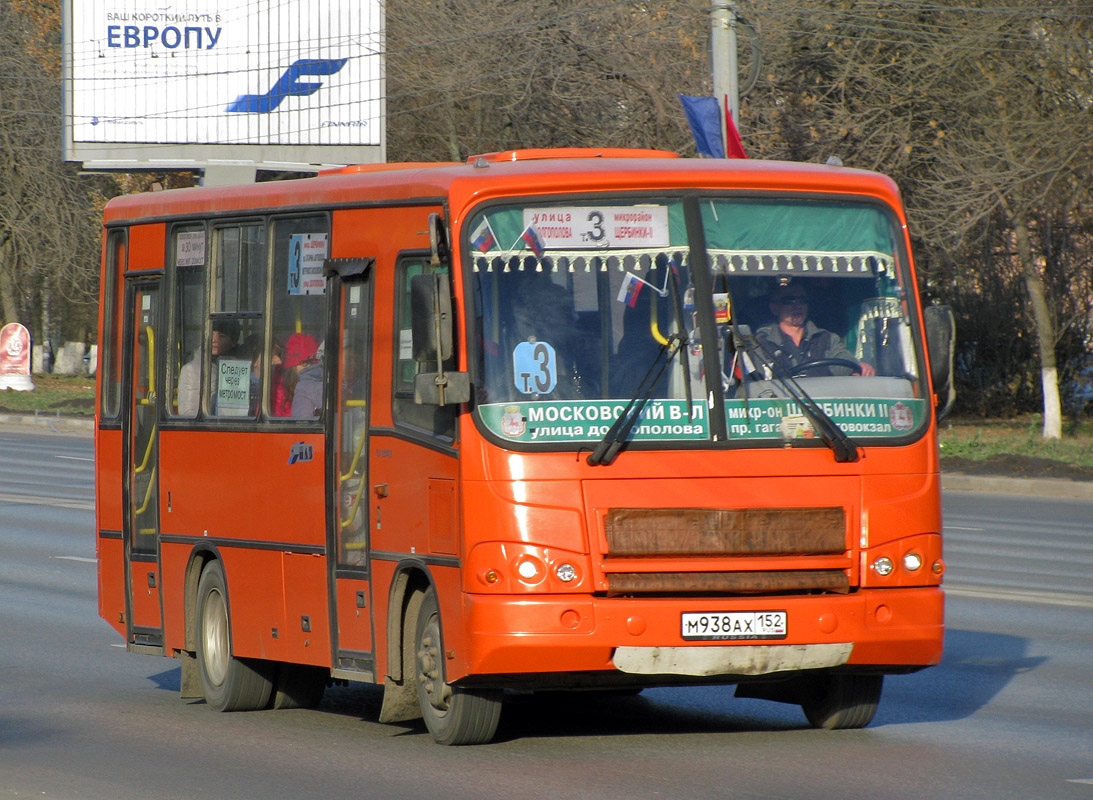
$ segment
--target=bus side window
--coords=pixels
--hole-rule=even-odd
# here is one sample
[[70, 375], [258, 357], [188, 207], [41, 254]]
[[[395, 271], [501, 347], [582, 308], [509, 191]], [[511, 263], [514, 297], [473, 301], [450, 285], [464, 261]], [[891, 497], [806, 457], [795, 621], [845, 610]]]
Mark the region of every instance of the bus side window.
[[274, 220], [270, 239], [272, 255], [271, 298], [271, 329], [269, 345], [269, 369], [263, 369], [264, 391], [267, 413], [275, 417], [317, 418], [322, 401], [323, 358], [328, 302], [322, 268], [329, 253], [329, 219], [325, 216], [279, 218]]
[[[442, 406], [416, 403], [414, 397], [414, 380], [419, 371], [435, 371], [437, 365], [420, 365], [413, 359], [410, 284], [413, 276], [425, 273], [427, 260], [421, 257], [401, 259], [396, 268], [396, 322], [398, 335], [394, 345], [393, 417], [396, 423], [413, 427], [434, 436], [451, 440], [455, 439], [455, 420], [456, 406]], [[458, 359], [454, 352], [451, 362], [453, 370]], [[447, 277], [447, 266], [441, 269]]]
[[259, 221], [220, 226], [214, 229], [214, 249], [213, 280], [210, 313], [210, 336], [204, 359], [209, 363], [209, 385], [205, 393], [206, 411], [219, 418], [247, 418], [253, 416], [250, 395], [251, 372], [254, 367], [252, 353], [246, 351], [247, 346], [261, 348], [265, 328], [264, 317], [267, 258], [265, 225]]
[[120, 414], [122, 333], [121, 315], [118, 311], [123, 277], [127, 268], [127, 229], [109, 231], [106, 252], [107, 263], [103, 276], [104, 285], [102, 289], [104, 329], [100, 350], [102, 362], [101, 371], [101, 415], [104, 420], [117, 418]]
[[192, 419], [196, 417], [199, 409], [203, 375], [202, 346], [205, 312], [205, 293], [206, 233], [202, 224], [177, 227], [172, 234], [172, 257], [175, 269], [172, 321], [172, 334], [167, 357], [168, 402], [167, 407], [170, 414]]

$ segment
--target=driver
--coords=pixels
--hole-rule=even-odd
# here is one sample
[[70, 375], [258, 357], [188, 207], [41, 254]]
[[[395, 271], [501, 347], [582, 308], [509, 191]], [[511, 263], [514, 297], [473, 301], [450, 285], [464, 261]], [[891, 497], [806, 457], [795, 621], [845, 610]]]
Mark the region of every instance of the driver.
[[860, 362], [850, 353], [841, 337], [817, 326], [808, 319], [809, 309], [807, 293], [801, 283], [788, 281], [777, 286], [770, 295], [769, 307], [777, 322], [762, 326], [756, 332], [756, 336], [772, 356], [790, 373], [799, 376], [814, 377], [852, 374], [854, 371], [849, 366], [829, 365], [801, 369], [808, 363], [828, 359], [843, 359], [860, 365], [860, 373], [864, 376], [875, 376], [875, 367], [865, 362]]

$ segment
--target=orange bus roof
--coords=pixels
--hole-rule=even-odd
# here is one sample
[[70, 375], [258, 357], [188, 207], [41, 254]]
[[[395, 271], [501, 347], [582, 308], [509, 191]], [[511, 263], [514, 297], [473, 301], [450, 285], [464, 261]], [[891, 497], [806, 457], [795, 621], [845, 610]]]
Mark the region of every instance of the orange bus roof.
[[876, 172], [814, 164], [744, 159], [696, 159], [672, 157], [666, 151], [585, 149], [511, 151], [474, 157], [469, 162], [403, 163], [349, 166], [302, 179], [233, 186], [200, 187], [130, 195], [111, 199], [104, 214], [107, 223], [208, 214], [392, 202], [423, 203], [449, 201], [456, 212], [477, 198], [526, 194], [634, 190], [664, 191], [697, 186], [726, 190], [837, 193], [879, 197], [894, 205], [899, 205], [899, 192], [893, 180]]

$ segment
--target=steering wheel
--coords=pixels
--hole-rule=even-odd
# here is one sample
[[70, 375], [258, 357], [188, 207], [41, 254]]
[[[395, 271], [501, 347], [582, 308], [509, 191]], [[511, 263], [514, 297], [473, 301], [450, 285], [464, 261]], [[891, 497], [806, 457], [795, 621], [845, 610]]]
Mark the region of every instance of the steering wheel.
[[804, 377], [804, 373], [813, 368], [833, 366], [848, 368], [852, 370], [852, 374], [861, 374], [862, 368], [858, 362], [847, 359], [839, 358], [824, 358], [800, 364], [790, 369], [791, 377]]

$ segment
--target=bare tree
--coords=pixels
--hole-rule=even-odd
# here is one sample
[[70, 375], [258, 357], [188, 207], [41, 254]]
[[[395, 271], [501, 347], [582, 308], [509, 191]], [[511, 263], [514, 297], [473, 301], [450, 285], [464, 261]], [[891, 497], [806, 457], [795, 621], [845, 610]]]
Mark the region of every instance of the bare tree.
[[1084, 259], [1057, 252], [1049, 259], [1038, 231], [1046, 219], [1073, 216], [1088, 186], [1090, 85], [1089, 12], [1076, 12], [1072, 5], [1016, 1], [965, 6], [845, 2], [809, 4], [771, 0], [763, 29], [773, 67], [763, 93], [753, 101], [744, 122], [755, 121], [763, 154], [816, 161], [836, 152], [847, 165], [879, 169], [893, 175], [903, 186], [919, 242], [941, 255], [927, 261], [950, 266], [952, 281], [975, 283], [975, 272], [963, 273], [943, 252], [990, 251], [995, 262], [1005, 251], [1022, 276], [1041, 375], [1045, 438], [1062, 434], [1055, 350], [1062, 298], [1052, 296], [1050, 268], [1069, 275]]
[[395, 160], [462, 160], [472, 153], [531, 147], [608, 146], [690, 148], [690, 138], [675, 94], [708, 87], [708, 17], [693, 0], [665, 0], [656, 4], [614, 0], [392, 0], [387, 8], [389, 151]]
[[40, 341], [61, 333], [82, 338], [93, 330], [97, 280], [99, 225], [103, 198], [95, 193], [94, 181], [79, 177], [74, 168], [64, 166], [60, 159], [61, 103], [59, 44], [60, 30], [59, 3], [8, 0], [0, 17], [0, 34], [6, 46], [0, 50], [0, 308], [6, 321], [24, 321]]

